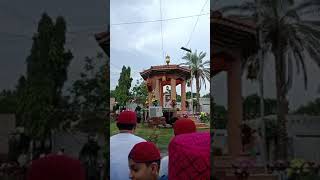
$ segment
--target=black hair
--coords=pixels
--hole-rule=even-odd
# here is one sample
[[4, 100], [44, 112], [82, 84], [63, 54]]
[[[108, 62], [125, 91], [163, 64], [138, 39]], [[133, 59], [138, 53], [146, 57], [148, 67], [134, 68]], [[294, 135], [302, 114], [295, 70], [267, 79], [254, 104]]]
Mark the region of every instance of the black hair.
[[119, 130], [132, 130], [137, 126], [134, 124], [129, 124], [117, 123], [117, 126]]

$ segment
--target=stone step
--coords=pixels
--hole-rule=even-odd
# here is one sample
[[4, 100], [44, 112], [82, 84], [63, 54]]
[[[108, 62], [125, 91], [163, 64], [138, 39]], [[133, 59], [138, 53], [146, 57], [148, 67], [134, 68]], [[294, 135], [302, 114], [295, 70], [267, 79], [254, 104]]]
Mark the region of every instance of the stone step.
[[211, 127], [207, 124], [205, 123], [204, 123], [195, 123], [197, 129], [206, 129]]

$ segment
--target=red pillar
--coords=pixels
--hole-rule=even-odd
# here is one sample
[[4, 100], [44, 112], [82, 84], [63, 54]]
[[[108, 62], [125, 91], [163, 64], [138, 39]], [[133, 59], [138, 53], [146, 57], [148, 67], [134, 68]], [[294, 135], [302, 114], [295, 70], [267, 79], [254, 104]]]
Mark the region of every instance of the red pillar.
[[184, 79], [181, 84], [181, 109], [182, 111], [186, 111], [186, 83]]
[[242, 94], [241, 89], [242, 91], [241, 84], [241, 60], [239, 59], [235, 59], [231, 64], [230, 68], [228, 71], [228, 81], [228, 123], [227, 127], [228, 133], [228, 148], [229, 154], [233, 157], [237, 157], [241, 154], [242, 150], [241, 137], [241, 132], [240, 127], [242, 119]]

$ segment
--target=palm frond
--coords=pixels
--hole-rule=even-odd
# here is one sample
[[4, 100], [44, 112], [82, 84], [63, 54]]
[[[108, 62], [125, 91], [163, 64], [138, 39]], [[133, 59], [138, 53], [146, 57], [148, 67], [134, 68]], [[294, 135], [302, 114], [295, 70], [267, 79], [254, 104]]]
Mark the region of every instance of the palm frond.
[[320, 50], [312, 45], [313, 44], [307, 44], [309, 45], [305, 45], [307, 46], [306, 49], [309, 55], [314, 61], [316, 64], [317, 62], [318, 67], [320, 67]]
[[201, 78], [202, 80], [202, 84], [204, 84], [205, 89], [207, 89], [206, 82], [206, 78], [204, 74]]
[[287, 55], [287, 60], [286, 58], [287, 64], [287, 77], [286, 88], [286, 92], [287, 94], [290, 88], [291, 90], [292, 85], [293, 73], [293, 67], [292, 63], [293, 63], [292, 57], [293, 59], [292, 53], [287, 52], [289, 53], [285, 54]]
[[298, 60], [302, 67], [303, 76], [304, 80], [304, 84], [306, 90], [308, 86], [308, 78], [306, 66], [304, 61], [302, 52], [300, 51], [296, 51], [294, 52], [294, 56], [297, 60], [298, 58]]
[[206, 53], [204, 52], [200, 52], [199, 57], [200, 60], [202, 61], [202, 60], [206, 55]]
[[287, 20], [287, 18], [291, 18], [297, 21], [300, 21], [301, 19], [297, 11], [293, 10], [288, 10], [290, 11], [287, 11], [283, 17], [282, 16], [281, 21]]
[[320, 27], [320, 21], [312, 20], [302, 20], [302, 23], [308, 24], [313, 26], [317, 26]]
[[320, 1], [318, 0], [308, 0], [306, 1], [305, 1], [292, 8], [292, 10], [299, 12], [300, 11], [307, 9], [311, 7], [320, 6]]
[[201, 64], [204, 66], [210, 65], [210, 60], [208, 60], [204, 62]]

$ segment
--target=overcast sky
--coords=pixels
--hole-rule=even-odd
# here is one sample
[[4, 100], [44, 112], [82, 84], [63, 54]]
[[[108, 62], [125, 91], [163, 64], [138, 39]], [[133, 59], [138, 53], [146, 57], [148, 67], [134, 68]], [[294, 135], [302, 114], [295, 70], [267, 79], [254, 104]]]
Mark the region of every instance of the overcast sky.
[[[26, 1], [14, 0], [0, 0], [0, 9], [0, 89], [13, 89], [20, 75], [25, 73], [25, 59], [29, 54], [32, 43], [31, 38], [36, 29], [37, 22], [44, 11], [52, 17], [60, 15], [64, 16], [67, 22], [68, 31], [77, 33], [68, 33], [66, 47], [70, 49], [75, 56], [70, 66], [68, 84], [79, 77], [83, 62], [84, 56], [94, 56], [96, 52], [101, 50], [93, 36], [94, 33], [105, 31], [109, 20], [109, 4], [107, 0], [93, 0], [89, 1], [69, 0], [57, 0], [53, 1], [43, 0], [30, 0]], [[162, 56], [160, 22], [137, 24], [115, 26], [111, 26], [111, 88], [115, 88], [122, 65], [129, 65], [133, 70], [134, 83], [140, 77], [139, 72], [153, 65], [165, 64]], [[117, 23], [160, 19], [160, 7], [159, 0], [112, 0], [110, 16], [113, 24]], [[171, 62], [179, 64], [184, 52], [179, 48], [187, 43], [197, 18], [195, 17], [163, 22], [163, 41], [164, 52], [171, 56]], [[292, 89], [289, 93], [290, 106], [291, 110], [318, 97], [317, 90], [320, 73], [316, 65], [307, 57], [306, 59], [309, 77], [309, 84], [308, 91], [303, 90], [302, 75], [294, 77], [294, 84]], [[188, 0], [188, 4], [181, 0], [162, 0], [162, 14], [164, 19], [199, 14], [206, 0]], [[188, 47], [195, 50], [207, 52], [207, 60], [210, 54], [209, 43], [209, 14], [200, 17]], [[225, 73], [221, 73], [214, 78], [214, 91], [217, 103], [226, 105], [227, 100], [226, 77]], [[275, 97], [275, 85], [272, 59], [270, 58], [268, 67], [265, 72], [265, 97]], [[240, 3], [236, 0], [221, 0], [208, 2], [202, 13], [209, 12], [209, 8], [214, 9], [225, 4]], [[243, 96], [257, 92], [257, 84], [244, 79], [243, 86]], [[202, 94], [209, 92], [209, 87], [206, 90], [202, 89]]]
[[[136, 81], [142, 77], [138, 73], [155, 65], [161, 65], [165, 64], [165, 60], [163, 56], [161, 34], [161, 22], [124, 25], [111, 25], [120, 23], [153, 20], [157, 20], [161, 18], [160, 13], [160, 0], [121, 0], [111, 0], [110, 8], [111, 34], [111, 53], [110, 57], [111, 63], [111, 89], [114, 89], [118, 82], [119, 76], [123, 65], [131, 67], [133, 80], [132, 87]], [[180, 58], [186, 53], [179, 48], [185, 46], [188, 41], [196, 22], [197, 17], [187, 18], [162, 22], [163, 38], [163, 52], [171, 57], [171, 64], [179, 64], [185, 62]], [[203, 13], [209, 13], [210, 1], [204, 0], [190, 0], [186, 1], [178, 0], [162, 0], [162, 18], [165, 19], [199, 14], [204, 6]], [[210, 60], [210, 46], [209, 48], [210, 35], [209, 14], [200, 17], [188, 47], [194, 50], [202, 51], [207, 53], [205, 60]], [[209, 85], [207, 81], [207, 89], [202, 88], [201, 95], [209, 93]], [[180, 94], [180, 89], [178, 86], [177, 93]], [[187, 91], [191, 90], [188, 87]]]
[[107, 0], [92, 0], [88, 1], [78, 0], [56, 0], [52, 1], [46, 0], [30, 0], [26, 1], [16, 0], [0, 0], [0, 21], [1, 25], [0, 32], [0, 90], [5, 89], [10, 89], [14, 88], [20, 75], [25, 73], [26, 69], [25, 59], [29, 54], [32, 44], [32, 36], [36, 30], [38, 22], [43, 12], [47, 12], [49, 16], [54, 17], [60, 15], [66, 18], [68, 32], [76, 32], [67, 34], [67, 42], [66, 47], [72, 51], [74, 58], [71, 63], [69, 71], [69, 79], [68, 84], [79, 77], [83, 62], [85, 56], [94, 56], [98, 51], [102, 51], [95, 40], [93, 34], [101, 32], [106, 30], [109, 23], [109, 4]]
[[[308, 90], [304, 90], [303, 78], [302, 73], [299, 75], [295, 75], [293, 79], [293, 85], [292, 89], [288, 93], [290, 110], [293, 110], [302, 105], [314, 100], [315, 98], [319, 97], [318, 88], [320, 83], [319, 78], [320, 74], [320, 70], [316, 64], [309, 57], [305, 57], [306, 61], [308, 74], [309, 82]], [[265, 97], [272, 98], [276, 98], [275, 78], [274, 68], [273, 57], [270, 56], [266, 61], [266, 68], [264, 74], [264, 87]], [[215, 77], [213, 81], [213, 89], [215, 100], [217, 104], [227, 105], [227, 82], [226, 84], [227, 77], [225, 72], [222, 72]], [[250, 81], [243, 77], [243, 83], [242, 91], [243, 97], [254, 93], [258, 93], [258, 84]], [[242, 1], [235, 0], [211, 0], [211, 9], [218, 9], [223, 6], [227, 5], [238, 4]]]

